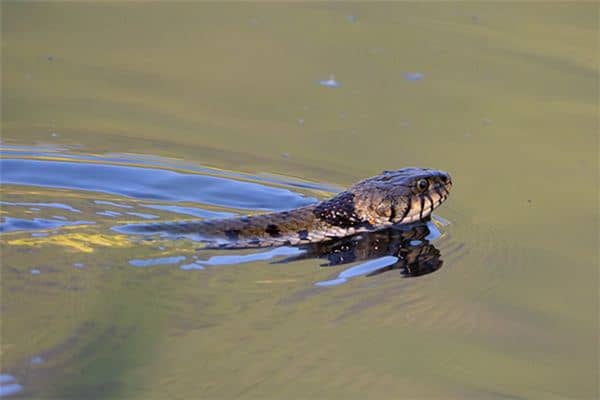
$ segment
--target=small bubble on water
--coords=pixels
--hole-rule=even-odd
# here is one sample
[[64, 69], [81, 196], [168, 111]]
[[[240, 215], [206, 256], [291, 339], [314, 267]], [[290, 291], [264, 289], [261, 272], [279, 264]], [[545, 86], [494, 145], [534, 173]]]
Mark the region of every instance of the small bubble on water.
[[32, 275], [37, 275], [41, 274], [41, 271], [38, 269], [31, 269], [30, 272]]
[[347, 15], [346, 18], [347, 21], [351, 23], [356, 23], [358, 19], [357, 16], [353, 15]]
[[53, 137], [57, 137], [60, 135], [58, 133], [54, 132], [52, 132], [51, 135]]
[[75, 263], [72, 265], [76, 268], [80, 269], [85, 268], [85, 264], [83, 263]]
[[290, 157], [289, 153], [285, 152], [281, 154], [281, 157], [287, 159]]
[[329, 76], [329, 79], [324, 80], [320, 80], [319, 83], [322, 86], [332, 88], [336, 88], [341, 86], [341, 84], [336, 80], [334, 75], [333, 74]]
[[301, 118], [299, 119], [298, 120], [298, 124], [302, 126], [303, 124], [304, 126], [305, 120]]
[[43, 363], [44, 361], [44, 359], [40, 356], [35, 356], [31, 358], [30, 363], [33, 365], [38, 365]]
[[425, 76], [421, 73], [417, 72], [409, 72], [404, 74], [404, 78], [405, 80], [414, 81], [418, 81], [423, 79], [424, 77]]

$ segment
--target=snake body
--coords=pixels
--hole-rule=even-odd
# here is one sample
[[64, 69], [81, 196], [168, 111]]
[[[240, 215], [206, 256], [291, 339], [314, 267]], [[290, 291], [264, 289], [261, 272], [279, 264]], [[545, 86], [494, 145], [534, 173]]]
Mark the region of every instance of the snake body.
[[361, 232], [380, 230], [398, 224], [409, 224], [427, 219], [433, 210], [445, 201], [449, 194], [452, 184], [449, 174], [438, 170], [418, 168], [405, 168], [399, 170], [385, 171], [379, 175], [360, 181], [348, 189], [327, 200], [311, 205], [287, 211], [222, 219], [198, 220], [128, 225], [126, 232], [147, 234], [159, 233], [183, 236], [193, 234], [208, 242], [210, 247], [230, 248], [259, 247], [316, 243], [331, 239], [345, 237]]

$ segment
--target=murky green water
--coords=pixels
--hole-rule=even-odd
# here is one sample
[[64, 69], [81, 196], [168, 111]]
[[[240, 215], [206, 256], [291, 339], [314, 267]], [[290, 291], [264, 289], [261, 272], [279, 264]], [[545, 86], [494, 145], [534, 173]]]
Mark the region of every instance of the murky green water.
[[[55, 4], [2, 2], [2, 168], [1, 393], [30, 398], [389, 398], [434, 399], [464, 398], [593, 399], [598, 397], [598, 27], [598, 4], [359, 4]], [[410, 164], [449, 170], [455, 183], [450, 199], [436, 214], [450, 222], [435, 241], [444, 263], [435, 273], [409, 279], [392, 270], [372, 277], [359, 276], [331, 288], [314, 284], [336, 278], [350, 266], [319, 267], [324, 261], [312, 258], [281, 264], [270, 259], [193, 269], [179, 267], [217, 255], [255, 257], [255, 252], [197, 252], [198, 243], [187, 240], [140, 240], [111, 230], [118, 223], [287, 208], [323, 198], [361, 178]], [[339, 88], [319, 85], [333, 74]], [[140, 260], [158, 260], [163, 264], [140, 266]]]

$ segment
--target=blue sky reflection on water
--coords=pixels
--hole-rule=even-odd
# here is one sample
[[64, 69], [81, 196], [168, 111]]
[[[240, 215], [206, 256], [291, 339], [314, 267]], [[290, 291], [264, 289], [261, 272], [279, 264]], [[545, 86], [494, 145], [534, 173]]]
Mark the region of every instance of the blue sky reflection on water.
[[50, 219], [38, 218], [30, 219], [16, 218], [4, 216], [3, 220], [0, 224], [0, 232], [13, 232], [35, 230], [39, 230], [54, 229], [66, 226], [81, 225], [93, 224], [96, 222], [90, 221], [66, 221]]
[[198, 202], [209, 205], [250, 210], [275, 210], [293, 208], [313, 203], [316, 199], [304, 196], [286, 189], [266, 186], [261, 184], [205, 175], [189, 174], [166, 170], [117, 165], [14, 159], [1, 159], [3, 184], [9, 184], [92, 191], [144, 200], [177, 201]]

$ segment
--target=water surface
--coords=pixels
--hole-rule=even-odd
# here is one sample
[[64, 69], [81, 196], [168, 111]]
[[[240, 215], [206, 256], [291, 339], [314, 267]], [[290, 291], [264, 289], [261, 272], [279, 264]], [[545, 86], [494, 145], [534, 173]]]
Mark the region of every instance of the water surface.
[[[598, 397], [598, 20], [598, 5], [593, 3], [204, 4], [34, 3], [2, 3], [1, 272], [1, 395], [34, 398], [240, 398], [593, 399]], [[203, 249], [195, 240], [125, 235], [110, 229], [118, 224], [173, 219], [213, 218], [291, 208], [322, 199], [360, 179], [405, 165], [447, 169], [456, 185], [438, 215], [449, 221], [429, 243], [413, 242], [444, 260], [440, 269], [433, 256], [422, 274], [393, 263], [395, 255], [369, 253], [370, 260], [357, 260], [344, 246], [364, 249], [358, 240], [325, 254], [290, 248], [221, 252]], [[397, 231], [377, 239], [398, 244]]]

